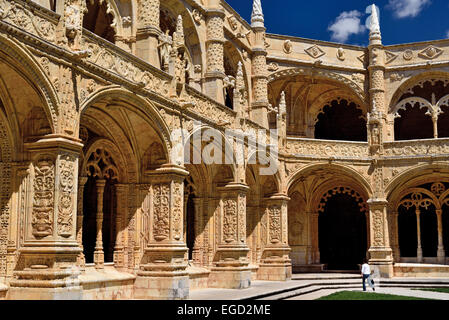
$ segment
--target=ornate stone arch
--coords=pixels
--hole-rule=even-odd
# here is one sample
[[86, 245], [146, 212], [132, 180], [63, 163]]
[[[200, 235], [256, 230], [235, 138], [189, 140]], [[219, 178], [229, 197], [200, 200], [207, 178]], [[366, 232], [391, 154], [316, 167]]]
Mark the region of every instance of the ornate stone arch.
[[335, 81], [352, 92], [362, 101], [366, 101], [365, 92], [364, 88], [360, 87], [359, 84], [350, 79], [346, 76], [333, 72], [325, 70], [320, 69], [300, 68], [292, 68], [290, 69], [282, 70], [274, 73], [269, 76], [269, 82], [271, 82], [282, 78], [301, 75], [304, 76], [311, 76], [318, 79], [319, 78], [331, 80]]
[[393, 94], [389, 103], [389, 113], [394, 115], [398, 111], [397, 106], [400, 101], [399, 100], [402, 96], [414, 87], [423, 83], [427, 81], [435, 81], [442, 80], [447, 86], [449, 83], [449, 72], [437, 71], [431, 71], [427, 72], [423, 72], [415, 75], [410, 78], [401, 84], [399, 88]]
[[[185, 151], [188, 150], [192, 151], [193, 149], [191, 145], [187, 147], [187, 144], [191, 144], [197, 133], [201, 138], [201, 134], [206, 130], [213, 130], [218, 133], [218, 134], [223, 140], [222, 149], [224, 153], [226, 148], [234, 151], [233, 142], [226, 137], [222, 131], [218, 130], [207, 125], [200, 125], [202, 126], [195, 127], [183, 141]], [[226, 157], [225, 160], [231, 167], [234, 178], [236, 177], [237, 171], [235, 153], [233, 153], [232, 158]], [[191, 156], [184, 152], [185, 156]], [[202, 149], [201, 152], [202, 155]]]
[[385, 188], [385, 192], [390, 203], [394, 203], [397, 202], [400, 195], [403, 190], [428, 183], [438, 181], [449, 182], [449, 164], [442, 162], [436, 162], [429, 165], [430, 164], [417, 165], [402, 172], [393, 179]]
[[[248, 154], [247, 159], [245, 162], [245, 171], [246, 169], [247, 171], [250, 166], [260, 167], [259, 168], [261, 167], [259, 166], [266, 167], [271, 163], [275, 163], [276, 164], [275, 171], [272, 175], [269, 175], [272, 177], [275, 184], [274, 188], [275, 187], [278, 193], [281, 193], [283, 190], [282, 180], [279, 169], [279, 160], [275, 158], [275, 156], [271, 154], [268, 154], [268, 158], [269, 164], [267, 165], [251, 164], [250, 162], [257, 157], [258, 150], [254, 150], [254, 151]], [[266, 154], [266, 150], [264, 149], [265, 150], [260, 150], [265, 154]], [[260, 176], [260, 172], [256, 172], [258, 176]]]
[[[0, 120], [2, 128], [0, 132], [3, 132], [2, 136], [6, 137], [9, 146], [15, 146], [16, 152], [18, 153], [21, 151], [22, 145], [20, 130], [19, 120], [17, 119], [17, 115], [15, 111], [12, 99], [9, 95], [8, 91], [1, 78], [0, 79], [0, 106], [3, 106], [4, 110], [0, 109]], [[3, 152], [3, 144], [2, 142], [1, 153], [1, 159], [4, 159]], [[16, 154], [11, 154], [11, 160], [16, 158]]]
[[84, 101], [80, 109], [82, 115], [85, 111], [87, 107], [99, 101], [106, 100], [114, 101], [113, 100], [123, 101], [134, 107], [134, 111], [140, 112], [147, 122], [158, 134], [165, 150], [170, 160], [172, 144], [170, 130], [154, 104], [148, 99], [143, 98], [127, 90], [115, 86], [111, 87], [103, 88], [95, 92]]
[[[90, 168], [93, 168], [96, 176], [102, 178], [109, 174], [108, 171], [111, 170], [116, 174], [115, 178], [121, 182], [130, 180], [126, 171], [126, 166], [124, 158], [119, 149], [112, 141], [104, 138], [99, 138], [92, 141], [92, 142], [88, 147], [82, 164], [81, 171], [81, 176], [87, 176]], [[100, 168], [98, 164], [101, 160], [104, 164], [104, 168]], [[96, 156], [94, 160], [90, 159], [92, 155]]]
[[309, 205], [312, 212], [322, 212], [327, 201], [332, 195], [341, 194], [346, 194], [354, 198], [358, 204], [361, 212], [366, 212], [367, 208], [367, 200], [369, 199], [369, 195], [361, 184], [357, 181], [351, 177], [346, 176], [345, 178], [339, 177], [330, 179], [324, 183], [320, 185], [314, 190], [313, 195], [310, 199]]
[[306, 177], [312, 174], [316, 174], [320, 172], [326, 172], [335, 175], [339, 175], [346, 178], [351, 180], [358, 189], [360, 194], [366, 194], [367, 199], [371, 197], [373, 193], [371, 185], [367, 179], [361, 174], [352, 168], [344, 165], [336, 164], [320, 163], [322, 164], [311, 164], [299, 169], [294, 173], [290, 176], [287, 182], [287, 190], [290, 190], [302, 177]]
[[319, 96], [311, 103], [308, 111], [309, 115], [308, 120], [308, 124], [309, 126], [317, 124], [319, 114], [323, 112], [324, 107], [331, 104], [331, 102], [335, 100], [339, 101], [344, 100], [348, 101], [348, 104], [353, 103], [356, 105], [357, 109], [361, 110], [364, 118], [366, 121], [367, 113], [369, 112], [368, 107], [358, 96], [352, 95], [347, 92], [347, 90], [341, 89], [333, 89], [335, 90], [330, 90]]
[[139, 180], [139, 166], [134, 151], [129, 142], [124, 132], [119, 127], [118, 129], [113, 119], [104, 113], [93, 109], [92, 114], [84, 115], [83, 122], [81, 122], [91, 128], [101, 129], [100, 133], [104, 137], [114, 137], [114, 143], [116, 146], [120, 145], [120, 153], [124, 161], [127, 176], [130, 183], [137, 183]]
[[42, 99], [43, 108], [47, 116], [51, 128], [54, 133], [58, 132], [59, 98], [53, 85], [47, 76], [41, 64], [37, 62], [35, 57], [30, 54], [22, 45], [15, 40], [10, 39], [1, 34], [0, 35], [0, 58], [8, 64], [8, 66], [12, 68], [20, 74], [26, 79]]

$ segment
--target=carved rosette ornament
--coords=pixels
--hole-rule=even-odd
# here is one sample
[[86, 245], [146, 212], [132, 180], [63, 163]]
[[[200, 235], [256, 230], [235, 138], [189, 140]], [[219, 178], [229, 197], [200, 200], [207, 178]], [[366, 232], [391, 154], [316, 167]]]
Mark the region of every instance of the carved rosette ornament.
[[75, 158], [69, 154], [64, 154], [60, 156], [59, 165], [59, 189], [58, 212], [58, 235], [65, 237], [69, 237], [72, 235], [73, 225], [74, 203], [74, 199], [73, 198], [75, 185], [74, 184], [76, 179], [74, 175], [75, 171]]
[[52, 235], [53, 231], [53, 217], [55, 182], [55, 171], [54, 173], [55, 166], [53, 160], [49, 159], [42, 159], [37, 162], [34, 168], [35, 175], [34, 180], [34, 194], [33, 198], [32, 221], [31, 223], [32, 227], [32, 234], [37, 238], [43, 238]]

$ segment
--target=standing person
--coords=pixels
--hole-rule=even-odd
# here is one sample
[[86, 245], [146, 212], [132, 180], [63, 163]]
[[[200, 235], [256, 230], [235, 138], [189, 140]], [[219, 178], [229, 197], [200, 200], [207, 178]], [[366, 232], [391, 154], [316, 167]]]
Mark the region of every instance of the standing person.
[[362, 276], [363, 284], [363, 291], [366, 291], [366, 288], [365, 281], [368, 280], [368, 283], [373, 290], [374, 292], [375, 290], [373, 283], [371, 281], [371, 270], [369, 265], [366, 259], [364, 259], [364, 263], [363, 263], [361, 272]]

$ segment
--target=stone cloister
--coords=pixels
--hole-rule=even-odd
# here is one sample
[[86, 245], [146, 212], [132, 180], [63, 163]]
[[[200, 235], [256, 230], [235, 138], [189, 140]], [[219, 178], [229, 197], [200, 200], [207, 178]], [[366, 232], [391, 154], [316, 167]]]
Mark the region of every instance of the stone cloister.
[[[449, 277], [449, 39], [384, 47], [376, 11], [372, 14], [368, 48], [266, 33], [261, 0], [254, 0], [251, 23], [247, 23], [223, 0], [0, 0], [0, 299], [187, 299], [190, 291], [208, 288], [248, 288], [253, 280], [288, 281], [294, 272], [320, 272], [324, 270], [356, 270], [365, 257], [382, 277]], [[214, 152], [214, 163], [186, 161], [186, 156], [229, 148], [236, 153], [242, 144], [243, 163]], [[268, 165], [261, 160], [262, 154], [276, 164], [275, 172], [262, 174]], [[256, 131], [257, 149], [246, 134]], [[176, 139], [172, 133], [181, 130], [184, 134]], [[206, 136], [211, 129], [218, 135]], [[182, 157], [176, 157], [180, 144]]]

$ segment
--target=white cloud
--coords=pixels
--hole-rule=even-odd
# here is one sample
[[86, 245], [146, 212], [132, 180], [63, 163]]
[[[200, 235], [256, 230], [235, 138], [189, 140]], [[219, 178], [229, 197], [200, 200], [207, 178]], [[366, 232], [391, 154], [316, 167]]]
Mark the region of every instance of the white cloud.
[[351, 11], [346, 11], [341, 13], [336, 19], [334, 23], [329, 26], [328, 30], [332, 32], [331, 38], [335, 41], [342, 42], [346, 42], [351, 35], [363, 33], [367, 29], [361, 23], [361, 19], [362, 13], [356, 10]]
[[389, 0], [387, 7], [393, 10], [396, 17], [399, 18], [416, 17], [423, 9], [426, 5], [431, 3], [431, 0]]

